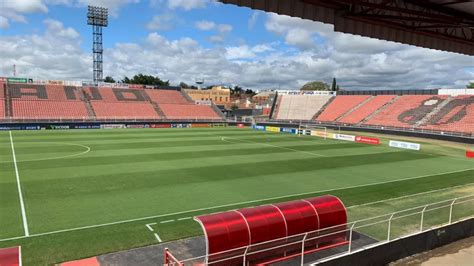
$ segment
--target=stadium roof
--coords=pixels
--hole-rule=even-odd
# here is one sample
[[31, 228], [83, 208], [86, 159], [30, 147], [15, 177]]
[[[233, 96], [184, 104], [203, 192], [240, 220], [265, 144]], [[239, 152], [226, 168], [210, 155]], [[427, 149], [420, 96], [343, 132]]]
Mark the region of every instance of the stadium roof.
[[436, 0], [367, 0], [361, 1], [349, 0], [231, 0], [219, 0], [220, 2], [237, 5], [279, 14], [333, 24], [336, 31], [403, 43], [422, 47], [453, 52], [469, 55], [474, 55], [474, 1]]

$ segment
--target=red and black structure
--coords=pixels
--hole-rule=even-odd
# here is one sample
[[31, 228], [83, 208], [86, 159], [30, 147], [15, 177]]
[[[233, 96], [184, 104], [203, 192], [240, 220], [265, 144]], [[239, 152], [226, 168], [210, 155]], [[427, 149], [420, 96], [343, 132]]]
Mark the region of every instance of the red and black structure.
[[334, 196], [327, 195], [318, 197], [236, 210], [213, 214], [200, 216], [194, 218], [201, 226], [205, 234], [206, 246], [206, 264], [217, 265], [267, 264], [273, 262], [286, 260], [300, 255], [304, 253], [309, 253], [342, 245], [347, 244], [346, 230], [347, 216], [346, 208], [340, 199]]

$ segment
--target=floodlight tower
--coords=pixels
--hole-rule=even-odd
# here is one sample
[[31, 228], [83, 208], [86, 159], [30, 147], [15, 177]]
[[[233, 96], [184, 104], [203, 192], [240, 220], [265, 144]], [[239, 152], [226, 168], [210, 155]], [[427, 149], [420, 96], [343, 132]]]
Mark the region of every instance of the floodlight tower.
[[108, 9], [103, 7], [92, 6], [88, 5], [87, 22], [88, 25], [92, 25], [93, 29], [93, 80], [96, 85], [103, 80], [103, 52], [102, 31], [102, 27], [108, 27]]

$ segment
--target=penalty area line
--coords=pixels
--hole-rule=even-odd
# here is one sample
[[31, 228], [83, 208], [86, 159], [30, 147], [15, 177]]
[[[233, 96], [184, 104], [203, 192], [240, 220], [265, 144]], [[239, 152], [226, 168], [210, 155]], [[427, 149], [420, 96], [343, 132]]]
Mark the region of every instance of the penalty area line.
[[29, 231], [27, 218], [26, 214], [24, 201], [22, 189], [20, 181], [19, 171], [18, 169], [15, 150], [14, 145], [13, 139], [11, 130], [9, 132], [10, 140], [13, 159], [14, 166], [16, 177], [17, 188], [19, 197], [21, 212], [24, 232], [26, 237], [30, 236]]
[[[10, 238], [0, 239], [1, 243], [6, 241], [26, 238], [31, 237], [35, 237], [48, 235], [75, 231], [123, 224], [133, 222], [166, 217], [174, 216], [191, 213], [223, 208], [269, 201], [302, 196], [331, 192], [341, 190], [387, 184], [423, 178], [440, 175], [450, 174], [470, 171], [474, 170], [474, 168], [446, 172], [427, 175], [423, 175], [398, 179], [387, 181], [342, 187], [324, 190], [300, 193], [288, 195], [267, 198], [247, 201], [216, 206], [195, 209], [176, 212], [132, 219], [113, 222], [66, 229], [47, 232], [15, 237]], [[166, 223], [171, 222], [175, 220], [167, 220]]]

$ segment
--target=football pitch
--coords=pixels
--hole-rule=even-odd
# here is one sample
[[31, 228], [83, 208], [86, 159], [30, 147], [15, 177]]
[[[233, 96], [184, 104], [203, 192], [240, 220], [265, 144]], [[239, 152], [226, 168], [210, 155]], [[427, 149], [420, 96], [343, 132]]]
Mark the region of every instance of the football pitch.
[[[195, 215], [329, 194], [339, 196], [349, 210], [349, 220], [365, 218], [438, 201], [474, 194], [474, 161], [465, 158], [464, 153], [468, 145], [428, 140], [416, 140], [422, 144], [422, 151], [412, 151], [390, 148], [387, 144], [388, 137], [382, 137], [382, 145], [375, 146], [308, 136], [299, 136], [228, 127], [219, 128], [26, 131], [0, 131], [0, 247], [22, 245], [24, 265], [45, 265], [158, 243], [197, 235], [201, 233], [199, 225], [191, 219]], [[145, 226], [153, 223], [160, 240]]]

